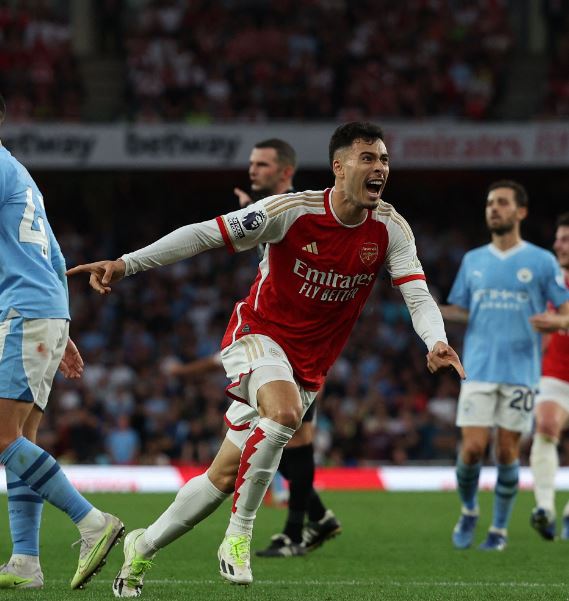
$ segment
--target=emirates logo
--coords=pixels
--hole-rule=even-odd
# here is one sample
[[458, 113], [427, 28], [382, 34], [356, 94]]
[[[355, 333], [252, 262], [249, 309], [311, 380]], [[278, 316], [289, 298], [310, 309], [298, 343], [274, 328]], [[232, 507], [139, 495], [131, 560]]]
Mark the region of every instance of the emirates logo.
[[365, 242], [361, 248], [359, 254], [361, 261], [368, 267], [374, 264], [378, 258], [379, 252], [377, 243]]

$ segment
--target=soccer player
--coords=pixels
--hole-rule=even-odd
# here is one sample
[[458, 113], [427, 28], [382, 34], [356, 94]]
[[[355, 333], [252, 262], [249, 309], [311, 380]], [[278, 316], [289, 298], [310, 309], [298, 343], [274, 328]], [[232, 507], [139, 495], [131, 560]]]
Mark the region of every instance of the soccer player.
[[549, 299], [564, 312], [569, 312], [568, 293], [561, 284], [559, 268], [552, 253], [522, 240], [519, 226], [528, 213], [528, 198], [525, 189], [517, 182], [506, 180], [493, 183], [488, 189], [485, 212], [487, 226], [491, 234], [491, 243], [468, 252], [464, 257], [448, 299], [452, 306], [440, 307], [445, 318], [468, 323], [464, 344], [465, 367], [470, 379], [462, 384], [457, 411], [457, 424], [462, 430], [462, 443], [456, 469], [459, 496], [462, 503], [462, 512], [451, 537], [456, 548], [465, 549], [471, 546], [479, 516], [477, 494], [480, 469], [489, 440], [491, 428], [496, 427], [495, 455], [497, 463], [497, 478], [492, 523], [486, 539], [479, 548], [483, 550], [504, 550], [507, 542], [507, 528], [518, 486], [520, 436], [531, 430], [535, 388], [539, 379], [540, 337], [531, 327], [529, 317], [543, 311]]
[[[78, 568], [71, 581], [71, 588], [80, 588], [97, 572], [112, 547], [121, 538], [124, 528], [120, 520], [93, 507], [71, 484], [54, 458], [35, 444], [37, 430], [47, 403], [53, 378], [59, 366], [65, 377], [79, 378], [83, 370], [83, 362], [77, 348], [69, 337], [69, 312], [64, 259], [47, 219], [43, 197], [27, 170], [0, 144], [0, 463], [5, 466], [8, 496], [8, 507], [13, 548], [9, 561], [0, 568], [0, 588], [42, 588], [43, 576], [39, 560], [39, 532], [43, 500], [48, 501], [69, 515], [79, 529], [81, 540]], [[5, 104], [0, 97], [0, 123], [5, 116]]]
[[186, 483], [167, 510], [148, 528], [135, 530], [125, 538], [125, 561], [112, 586], [117, 597], [139, 596], [142, 588], [144, 574], [157, 550], [167, 545], [212, 513], [230, 493], [234, 493], [229, 525], [218, 552], [220, 575], [231, 582], [251, 584], [250, 546], [255, 516], [285, 448], [323, 383], [327, 371], [340, 353], [383, 264], [402, 293], [416, 330], [427, 346], [427, 368], [432, 372], [452, 365], [463, 378], [465, 374], [456, 352], [447, 343], [442, 316], [427, 287], [411, 229], [395, 209], [380, 198], [389, 174], [389, 159], [381, 128], [367, 122], [353, 122], [338, 127], [330, 140], [329, 155], [335, 179], [335, 188], [272, 196], [240, 210], [204, 222], [180, 228], [147, 247], [113, 261], [103, 261], [75, 267], [67, 273], [90, 273], [90, 285], [101, 294], [109, 293], [114, 282], [140, 271], [184, 259], [211, 248], [226, 246], [230, 252], [247, 250], [262, 242], [267, 245], [249, 296], [236, 304], [222, 343], [221, 357], [230, 382], [226, 394], [234, 400], [224, 417], [230, 429], [208, 471]]
[[[315, 468], [313, 442], [315, 431], [316, 404], [314, 402], [303, 416], [301, 425], [284, 449], [278, 470], [289, 482], [288, 514], [282, 533], [273, 535], [267, 548], [256, 552], [259, 557], [296, 557], [316, 549], [326, 541], [341, 533], [341, 525], [332, 510], [326, 508], [313, 486]], [[252, 189], [248, 193], [238, 188], [234, 189], [241, 207], [247, 207], [253, 200], [259, 200], [272, 195], [294, 192], [293, 179], [297, 163], [296, 153], [288, 143], [279, 139], [272, 138], [255, 144], [249, 159], [249, 175]], [[216, 354], [191, 364], [172, 366], [172, 374], [189, 375], [222, 367], [220, 354]], [[262, 261], [265, 249], [261, 243], [257, 248]], [[305, 516], [309, 517], [305, 527]]]
[[[532, 324], [538, 331], [551, 333], [547, 342], [542, 365], [542, 374], [536, 399], [536, 425], [530, 457], [530, 463], [534, 480], [534, 492], [537, 505], [531, 516], [531, 524], [545, 540], [554, 540], [556, 532], [555, 489], [555, 476], [559, 463], [557, 447], [562, 431], [567, 428], [569, 410], [569, 317], [552, 313], [546, 313], [531, 317]], [[554, 249], [565, 279], [565, 285], [569, 289], [569, 213], [564, 213], [557, 219]], [[569, 541], [569, 501], [563, 511], [561, 538]]]

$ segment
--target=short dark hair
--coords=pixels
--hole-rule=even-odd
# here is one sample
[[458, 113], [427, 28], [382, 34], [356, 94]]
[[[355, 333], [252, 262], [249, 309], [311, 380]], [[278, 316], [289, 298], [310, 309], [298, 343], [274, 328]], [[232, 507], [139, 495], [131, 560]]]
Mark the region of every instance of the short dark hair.
[[556, 228], [563, 226], [569, 226], [569, 211], [558, 216], [556, 223]]
[[6, 114], [6, 104], [4, 99], [2, 95], [0, 93], [0, 124], [3, 122]]
[[334, 132], [330, 140], [329, 147], [329, 158], [330, 166], [333, 165], [334, 158], [336, 151], [342, 148], [350, 147], [355, 140], [363, 140], [367, 142], [372, 142], [378, 139], [383, 140], [384, 136], [381, 128], [373, 123], [357, 121], [358, 122], [349, 122], [339, 126]]
[[280, 164], [286, 166], [291, 166], [296, 168], [297, 164], [297, 156], [293, 147], [284, 140], [276, 138], [272, 138], [256, 143], [254, 147], [259, 149], [266, 148], [271, 148], [275, 150], [277, 154], [277, 159]]
[[487, 191], [487, 195], [492, 191], [498, 188], [506, 188], [510, 189], [514, 191], [514, 199], [518, 207], [529, 207], [529, 200], [527, 192], [524, 186], [517, 182], [513, 180], [504, 180], [499, 180], [494, 182], [489, 186]]

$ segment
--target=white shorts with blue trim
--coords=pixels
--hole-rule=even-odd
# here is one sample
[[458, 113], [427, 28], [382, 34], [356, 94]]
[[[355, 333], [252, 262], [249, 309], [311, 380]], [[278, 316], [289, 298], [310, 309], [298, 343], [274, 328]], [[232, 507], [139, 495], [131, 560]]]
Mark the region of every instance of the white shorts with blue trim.
[[13, 317], [0, 323], [0, 398], [13, 399], [19, 401], [35, 403], [42, 411], [45, 409], [55, 374], [59, 366], [67, 344], [69, 328], [69, 322], [64, 319], [26, 319], [22, 317]]
[[295, 384], [298, 388], [302, 405], [302, 414], [306, 413], [316, 398], [317, 392], [306, 390], [295, 381], [292, 367], [283, 349], [269, 337], [258, 334], [252, 334], [239, 339], [221, 352], [221, 360], [231, 383], [227, 388], [227, 393], [230, 398], [234, 399], [225, 415], [225, 421], [229, 428], [227, 436], [236, 446], [242, 449], [249, 434], [259, 421], [257, 406], [257, 391], [265, 384], [272, 381], [289, 381]]
[[510, 431], [524, 433], [530, 432], [532, 428], [535, 391], [531, 388], [524, 386], [488, 382], [472, 381], [463, 383], [461, 387], [458, 404], [456, 425], [460, 427], [492, 427], [496, 426]]

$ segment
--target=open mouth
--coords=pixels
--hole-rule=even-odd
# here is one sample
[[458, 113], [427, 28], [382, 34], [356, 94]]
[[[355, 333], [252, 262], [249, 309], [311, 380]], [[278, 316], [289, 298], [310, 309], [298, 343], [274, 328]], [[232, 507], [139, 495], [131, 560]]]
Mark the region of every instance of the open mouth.
[[379, 196], [383, 184], [383, 180], [379, 179], [374, 179], [366, 181], [366, 188], [369, 194], [373, 196]]

